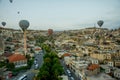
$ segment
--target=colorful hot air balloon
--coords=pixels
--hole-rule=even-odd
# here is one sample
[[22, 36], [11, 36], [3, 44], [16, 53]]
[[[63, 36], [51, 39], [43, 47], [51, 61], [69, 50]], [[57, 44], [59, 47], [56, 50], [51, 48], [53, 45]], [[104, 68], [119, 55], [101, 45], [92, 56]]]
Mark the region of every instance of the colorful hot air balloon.
[[99, 20], [97, 23], [99, 26], [100, 27], [103, 25], [104, 21], [103, 20]]
[[6, 22], [4, 22], [0, 23], [4, 26], [6, 25]]

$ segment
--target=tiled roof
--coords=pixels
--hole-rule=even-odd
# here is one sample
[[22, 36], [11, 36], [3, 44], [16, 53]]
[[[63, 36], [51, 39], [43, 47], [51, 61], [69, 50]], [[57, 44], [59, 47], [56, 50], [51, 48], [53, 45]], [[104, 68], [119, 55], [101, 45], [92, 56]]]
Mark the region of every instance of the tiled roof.
[[68, 53], [63, 54], [64, 58], [66, 56], [72, 56]]
[[35, 48], [35, 51], [37, 51], [41, 50], [41, 48]]
[[14, 54], [9, 57], [8, 58], [9, 62], [13, 62], [22, 60], [26, 60], [26, 57], [24, 55], [18, 54]]
[[99, 66], [98, 64], [93, 64], [89, 66], [88, 69], [89, 70], [94, 70], [100, 67]]

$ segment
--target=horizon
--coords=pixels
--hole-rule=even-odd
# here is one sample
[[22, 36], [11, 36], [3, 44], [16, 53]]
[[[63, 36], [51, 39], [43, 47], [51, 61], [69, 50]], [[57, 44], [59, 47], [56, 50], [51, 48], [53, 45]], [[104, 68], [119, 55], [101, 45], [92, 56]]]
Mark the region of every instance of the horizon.
[[[9, 0], [0, 0], [0, 8], [1, 12], [0, 17], [0, 23], [4, 21], [7, 23], [5, 27], [7, 28], [20, 29], [19, 25], [18, 24], [20, 20], [28, 20], [30, 23], [30, 25], [28, 29], [41, 30], [45, 30], [52, 29], [56, 31], [71, 30], [82, 29], [87, 28], [91, 26], [95, 26], [98, 27], [97, 22], [97, 21], [102, 20], [104, 21], [104, 23], [102, 27], [103, 28], [113, 29], [118, 28], [120, 27], [120, 18], [119, 20], [120, 14], [119, 6], [120, 8], [120, 0], [92, 0], [94, 1], [86, 0], [64, 0], [58, 1], [50, 0], [41, 1], [43, 0], [13, 0], [12, 4], [11, 2], [10, 4]], [[1, 23], [0, 26], [2, 27]]]
[[[64, 30], [53, 30], [54, 32], [59, 31], [70, 31], [74, 30], [72, 31], [77, 30], [90, 29], [92, 28], [101, 29], [105, 29], [112, 30], [119, 29], [120, 27], [112, 29], [101, 27], [103, 28], [97, 27], [93, 27], [95, 26], [91, 27], [87, 27], [78, 29], [74, 29]], [[48, 31], [48, 29], [27, 29], [29, 32], [29, 30], [38, 31]], [[22, 31], [22, 29], [21, 28], [17, 29], [5, 27], [0, 26], [0, 28], [11, 29], [15, 30], [19, 30]], [[49, 29], [51, 29], [50, 27]]]

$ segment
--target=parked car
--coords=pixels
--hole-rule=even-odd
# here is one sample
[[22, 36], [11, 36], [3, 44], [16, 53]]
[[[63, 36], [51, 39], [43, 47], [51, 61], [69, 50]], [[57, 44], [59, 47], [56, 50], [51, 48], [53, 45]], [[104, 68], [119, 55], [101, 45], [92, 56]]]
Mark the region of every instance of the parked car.
[[19, 78], [17, 79], [20, 80], [27, 80], [27, 75], [25, 74]]
[[35, 64], [35, 69], [38, 69], [38, 64]]
[[70, 80], [76, 80], [72, 77], [70, 77]]
[[68, 76], [71, 76], [71, 74], [70, 70], [67, 69]]
[[35, 66], [37, 63], [37, 59], [35, 59], [34, 62]]

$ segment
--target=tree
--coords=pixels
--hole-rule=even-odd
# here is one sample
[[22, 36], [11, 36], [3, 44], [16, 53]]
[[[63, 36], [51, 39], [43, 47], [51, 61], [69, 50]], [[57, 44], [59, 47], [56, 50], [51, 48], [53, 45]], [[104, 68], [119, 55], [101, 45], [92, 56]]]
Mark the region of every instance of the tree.
[[0, 67], [1, 69], [4, 65], [5, 67], [6, 62], [5, 64], [5, 61], [0, 61]]
[[43, 70], [43, 71], [40, 72], [39, 75], [38, 75], [40, 80], [50, 80], [50, 75], [48, 71]]
[[6, 40], [6, 41], [11, 42], [12, 42], [12, 37], [8, 37]]
[[44, 49], [47, 53], [51, 52], [51, 49], [49, 45], [43, 44], [42, 45], [43, 51]]
[[33, 53], [35, 53], [35, 51], [31, 48], [30, 47], [30, 52]]
[[39, 39], [37, 36], [36, 39], [37, 37], [36, 41], [36, 45], [41, 46], [42, 42], [43, 44], [47, 39], [47, 37], [45, 36], [39, 36]]
[[30, 55], [26, 55], [27, 60], [30, 60], [31, 56]]
[[61, 65], [57, 55], [56, 56], [56, 52], [52, 51], [48, 53], [47, 51], [47, 54], [44, 55], [44, 62], [41, 68], [40, 69], [40, 70], [38, 74], [37, 78], [41, 80], [60, 80], [60, 76], [59, 78], [58, 76], [63, 74], [64, 70], [63, 72], [63, 67]]
[[5, 51], [12, 52], [11, 47], [10, 46], [6, 46], [5, 49]]
[[7, 66], [8, 70], [13, 70], [15, 67], [14, 63], [7, 63], [6, 68]]
[[63, 74], [63, 66], [62, 68], [61, 64], [55, 63], [52, 68], [53, 73], [54, 75], [54, 72], [58, 75], [56, 76], [61, 75]]

